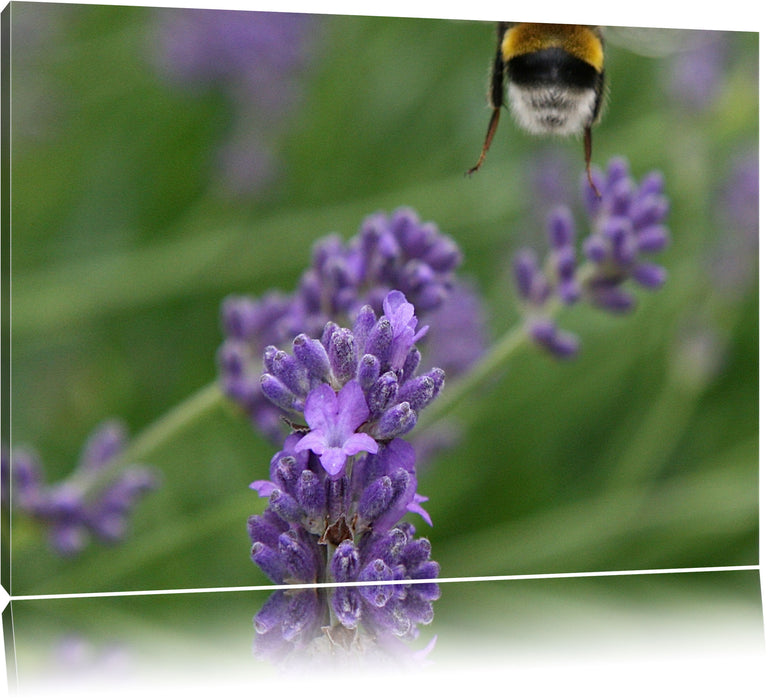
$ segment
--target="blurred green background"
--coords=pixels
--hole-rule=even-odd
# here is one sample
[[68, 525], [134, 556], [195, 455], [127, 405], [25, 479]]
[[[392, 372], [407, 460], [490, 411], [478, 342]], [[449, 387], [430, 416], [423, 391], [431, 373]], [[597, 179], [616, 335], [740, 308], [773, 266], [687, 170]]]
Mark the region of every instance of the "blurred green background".
[[[497, 338], [517, 321], [509, 270], [510, 251], [526, 243], [542, 245], [548, 207], [534, 181], [549, 158], [564, 162], [559, 183], [576, 209], [583, 162], [581, 141], [547, 141], [518, 132], [505, 115], [482, 172], [463, 178], [479, 153], [489, 115], [486, 90], [495, 26], [483, 22], [326, 16], [315, 18], [305, 69], [283, 80], [299, 94], [295, 107], [262, 135], [276, 160], [275, 175], [246, 194], [228, 191], [218, 160], [219, 149], [240, 129], [245, 111], [222, 85], [189, 88], [167, 78], [157, 66], [162, 12], [153, 8], [12, 3], [12, 443], [35, 445], [52, 481], [72, 470], [86, 436], [104, 417], [121, 416], [134, 436], [215, 379], [220, 303], [225, 294], [291, 290], [309, 259], [311, 243], [333, 230], [350, 239], [366, 215], [407, 205], [457, 240], [466, 257], [461, 273], [474, 281], [487, 303], [492, 337]], [[638, 309], [624, 318], [573, 307], [559, 321], [583, 339], [579, 359], [560, 364], [530, 347], [456, 409], [461, 442], [423, 467], [419, 482], [435, 527], [416, 519], [419, 534], [429, 538], [444, 577], [530, 573], [757, 564], [758, 558], [758, 313], [756, 248], [721, 209], [722, 193], [739, 157], [758, 148], [758, 35], [723, 34], [707, 43], [724, 47], [704, 64], [717, 70], [708, 98], [696, 105], [680, 99], [670, 90], [671, 70], [690, 50], [654, 58], [611, 44], [607, 52], [608, 106], [594, 134], [594, 164], [625, 155], [638, 179], [657, 168], [665, 175], [672, 245], [658, 260], [668, 268], [669, 282], [658, 294], [639, 293]], [[247, 484], [266, 475], [273, 449], [233, 407], [219, 403], [145, 458], [163, 474], [163, 487], [143, 500], [131, 520], [131, 538], [116, 547], [93, 544], [79, 557], [64, 561], [46, 548], [42, 532], [16, 515], [12, 534], [13, 595], [257, 585], [268, 582], [250, 560], [245, 520], [264, 506]], [[709, 266], [717, 251], [751, 268], [724, 289]], [[714, 585], [724, 596], [757, 596], [719, 578]]]

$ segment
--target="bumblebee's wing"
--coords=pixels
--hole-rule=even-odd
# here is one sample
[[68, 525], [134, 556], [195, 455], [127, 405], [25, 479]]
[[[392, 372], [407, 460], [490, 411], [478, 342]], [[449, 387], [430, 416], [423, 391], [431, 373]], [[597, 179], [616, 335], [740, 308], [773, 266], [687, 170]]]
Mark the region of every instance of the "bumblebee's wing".
[[653, 58], [657, 58], [697, 48], [707, 42], [712, 41], [719, 33], [715, 31], [704, 30], [637, 27], [606, 27], [604, 31], [607, 42], [640, 55]]

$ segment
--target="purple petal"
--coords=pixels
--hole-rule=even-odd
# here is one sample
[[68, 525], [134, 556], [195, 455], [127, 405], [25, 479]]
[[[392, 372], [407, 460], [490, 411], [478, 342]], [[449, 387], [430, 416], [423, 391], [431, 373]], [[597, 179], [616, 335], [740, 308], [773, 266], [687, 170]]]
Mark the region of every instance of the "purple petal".
[[357, 380], [352, 380], [343, 386], [337, 397], [338, 403], [338, 423], [341, 429], [343, 428], [351, 433], [363, 423], [369, 416], [369, 410], [362, 390]]
[[365, 433], [355, 433], [347, 439], [342, 447], [345, 453], [350, 456], [357, 454], [358, 452], [365, 451], [375, 455], [379, 448], [378, 443], [370, 436]]
[[[331, 386], [327, 384], [321, 384], [310, 392], [306, 400], [304, 410], [305, 418], [310, 428], [323, 430], [328, 433], [331, 426], [335, 423], [338, 407], [338, 401], [337, 396]], [[297, 445], [297, 452], [301, 448]]]
[[309, 450], [320, 456], [329, 445], [326, 434], [321, 430], [313, 430], [305, 435], [299, 440], [294, 448], [297, 452], [301, 452], [305, 450]]
[[429, 526], [433, 526], [429, 513], [419, 504], [426, 501], [427, 501], [429, 497], [422, 496], [419, 494], [415, 494], [413, 501], [407, 506], [407, 511], [419, 514]]
[[326, 472], [332, 476], [338, 475], [343, 469], [347, 456], [344, 450], [340, 447], [328, 447], [321, 452], [320, 457], [320, 461]]
[[259, 497], [268, 497], [278, 486], [271, 481], [263, 480], [258, 480], [250, 483], [250, 488], [256, 490]]

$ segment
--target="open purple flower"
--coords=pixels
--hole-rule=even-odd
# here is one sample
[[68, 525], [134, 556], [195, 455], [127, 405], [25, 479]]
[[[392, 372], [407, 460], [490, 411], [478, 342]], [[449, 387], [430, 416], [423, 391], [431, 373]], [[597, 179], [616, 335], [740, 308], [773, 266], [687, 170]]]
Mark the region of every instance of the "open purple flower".
[[331, 476], [336, 476], [342, 472], [347, 458], [363, 451], [375, 454], [378, 450], [378, 445], [372, 436], [355, 431], [369, 417], [369, 410], [364, 395], [356, 380], [351, 380], [337, 393], [327, 384], [321, 384], [308, 395], [304, 411], [305, 418], [311, 430], [296, 444], [296, 451], [309, 450], [320, 456], [322, 466]]
[[383, 311], [391, 326], [393, 337], [391, 356], [389, 362], [392, 367], [399, 369], [404, 365], [407, 355], [414, 344], [428, 332], [428, 325], [416, 332], [418, 320], [415, 315], [414, 306], [408, 302], [404, 294], [394, 289], [385, 298], [383, 305]]

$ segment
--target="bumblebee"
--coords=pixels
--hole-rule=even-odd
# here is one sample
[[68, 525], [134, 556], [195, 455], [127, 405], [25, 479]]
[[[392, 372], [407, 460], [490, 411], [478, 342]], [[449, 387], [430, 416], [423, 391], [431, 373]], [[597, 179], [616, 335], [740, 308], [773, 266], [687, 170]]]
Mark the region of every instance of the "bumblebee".
[[518, 124], [530, 133], [541, 135], [552, 134], [563, 136], [583, 134], [585, 163], [588, 180], [595, 191], [590, 171], [592, 148], [592, 127], [600, 116], [604, 93], [604, 42], [601, 30], [598, 26], [499, 22], [498, 27], [498, 40], [490, 78], [489, 99], [492, 112], [483, 147], [478, 161], [466, 174], [472, 174], [481, 167], [495, 135], [506, 88], [509, 110]]

